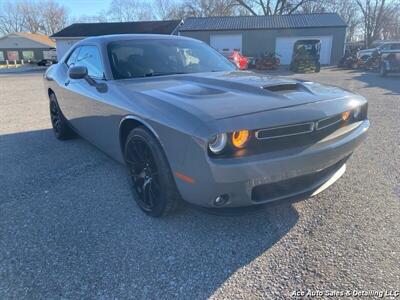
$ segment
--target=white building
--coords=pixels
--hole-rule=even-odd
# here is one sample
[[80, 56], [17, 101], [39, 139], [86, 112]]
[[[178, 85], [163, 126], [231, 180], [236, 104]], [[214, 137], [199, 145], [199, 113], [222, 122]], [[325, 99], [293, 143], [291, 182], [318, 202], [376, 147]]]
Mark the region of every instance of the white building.
[[67, 51], [77, 42], [87, 37], [114, 34], [177, 34], [181, 21], [179, 20], [172, 20], [170, 21], [152, 21], [130, 22], [93, 23], [75, 23], [65, 28], [51, 36], [52, 38], [56, 40], [57, 52], [57, 57], [59, 61]]

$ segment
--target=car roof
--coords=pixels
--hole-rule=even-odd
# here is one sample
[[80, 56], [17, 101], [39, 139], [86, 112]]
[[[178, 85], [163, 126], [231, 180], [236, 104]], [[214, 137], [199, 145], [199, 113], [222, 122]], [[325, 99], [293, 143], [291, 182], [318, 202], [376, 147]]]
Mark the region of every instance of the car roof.
[[118, 34], [114, 35], [106, 35], [91, 37], [86, 38], [80, 41], [77, 45], [93, 44], [104, 45], [116, 41], [139, 40], [161, 40], [159, 39], [168, 40], [192, 40], [199, 41], [194, 39], [186, 37], [178, 36], [174, 35], [152, 34]]
[[393, 44], [399, 44], [400, 42], [400, 41], [390, 41], [388, 42], [383, 42], [379, 45]]

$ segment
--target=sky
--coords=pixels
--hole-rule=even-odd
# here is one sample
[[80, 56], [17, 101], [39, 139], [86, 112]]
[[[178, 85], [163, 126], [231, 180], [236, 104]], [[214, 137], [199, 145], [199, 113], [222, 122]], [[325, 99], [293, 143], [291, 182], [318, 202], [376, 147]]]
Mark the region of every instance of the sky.
[[102, 11], [108, 9], [110, 4], [111, 0], [54, 0], [57, 2], [63, 5], [68, 8], [71, 17], [78, 17], [82, 15], [87, 15], [89, 16], [96, 15]]

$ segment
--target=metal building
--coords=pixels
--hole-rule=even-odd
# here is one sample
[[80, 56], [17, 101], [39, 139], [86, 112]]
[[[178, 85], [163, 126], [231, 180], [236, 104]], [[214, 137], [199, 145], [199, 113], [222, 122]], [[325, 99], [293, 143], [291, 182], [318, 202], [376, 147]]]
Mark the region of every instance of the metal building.
[[325, 65], [336, 64], [342, 56], [344, 50], [346, 30], [347, 25], [339, 15], [335, 13], [324, 13], [322, 14], [301, 14], [270, 16], [243, 16], [221, 17], [191, 18], [186, 19], [183, 24], [179, 29], [180, 35], [191, 37], [204, 41], [224, 54], [229, 53], [236, 49], [240, 51], [247, 56], [257, 57], [267, 52], [275, 52], [281, 56], [281, 64], [286, 65], [290, 63], [292, 56], [294, 43], [298, 40], [307, 39], [319, 39], [321, 43], [320, 63]]

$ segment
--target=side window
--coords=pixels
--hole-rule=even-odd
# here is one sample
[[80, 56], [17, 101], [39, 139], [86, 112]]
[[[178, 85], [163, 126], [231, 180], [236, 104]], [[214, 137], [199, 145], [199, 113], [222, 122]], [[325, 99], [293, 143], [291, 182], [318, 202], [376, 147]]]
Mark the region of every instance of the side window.
[[379, 49], [382, 50], [390, 50], [390, 44], [385, 44]]
[[71, 54], [67, 60], [66, 63], [67, 66], [70, 67], [74, 65], [79, 51], [80, 47], [79, 47], [75, 49]]
[[391, 45], [391, 50], [399, 50], [400, 48], [400, 43], [396, 43]]
[[75, 63], [75, 66], [85, 66], [88, 70], [88, 74], [89, 76], [101, 79], [104, 77], [104, 73], [102, 65], [100, 53], [97, 47], [93, 46], [82, 46], [79, 52], [77, 59]]

